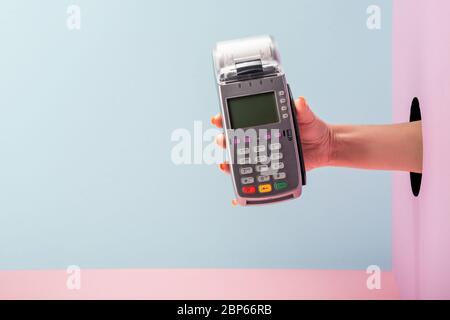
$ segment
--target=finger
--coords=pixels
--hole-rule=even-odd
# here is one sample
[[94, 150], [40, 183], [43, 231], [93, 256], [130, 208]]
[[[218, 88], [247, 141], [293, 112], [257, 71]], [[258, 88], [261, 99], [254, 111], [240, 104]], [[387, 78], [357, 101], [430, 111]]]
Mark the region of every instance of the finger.
[[224, 134], [221, 134], [217, 135], [217, 136], [215, 140], [216, 144], [222, 148], [226, 149], [226, 139]]
[[[219, 128], [223, 128], [223, 119], [221, 115], [222, 114], [217, 114], [217, 115], [211, 118], [211, 123], [217, 127]], [[225, 134], [219, 134], [216, 138], [216, 142], [220, 147], [225, 148], [226, 148], [226, 139], [224, 135]], [[230, 166], [228, 162], [224, 162], [219, 165], [220, 170], [225, 173], [230, 173]], [[238, 203], [237, 199], [233, 199], [232, 202], [232, 206], [236, 206], [239, 204]]]
[[223, 162], [225, 163], [221, 163], [219, 166], [219, 168], [222, 172], [226, 173], [230, 173], [230, 166], [228, 162]]
[[297, 112], [297, 120], [299, 124], [307, 124], [312, 123], [315, 119], [315, 115], [314, 115], [304, 97], [299, 97], [295, 102], [295, 104]]
[[214, 116], [211, 119], [211, 123], [217, 127], [219, 128], [223, 128], [223, 119], [221, 115], [222, 114], [218, 114]]

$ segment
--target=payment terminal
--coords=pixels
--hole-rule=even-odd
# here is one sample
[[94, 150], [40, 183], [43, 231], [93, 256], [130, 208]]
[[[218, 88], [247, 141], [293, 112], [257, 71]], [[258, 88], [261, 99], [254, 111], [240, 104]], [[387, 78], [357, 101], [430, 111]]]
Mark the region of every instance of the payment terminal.
[[213, 52], [213, 57], [227, 146], [232, 179], [238, 203], [244, 206], [269, 204], [297, 198], [302, 194], [302, 186], [306, 184], [306, 177], [302, 149], [293, 98], [282, 67], [278, 50], [273, 38], [268, 36], [218, 42]]

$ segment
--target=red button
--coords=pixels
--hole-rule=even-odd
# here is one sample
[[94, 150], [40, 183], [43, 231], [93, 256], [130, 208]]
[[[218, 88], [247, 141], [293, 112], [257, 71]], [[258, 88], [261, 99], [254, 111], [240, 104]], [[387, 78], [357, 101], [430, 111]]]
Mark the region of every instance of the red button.
[[254, 186], [246, 186], [242, 188], [242, 190], [244, 194], [252, 194], [256, 193], [256, 187]]

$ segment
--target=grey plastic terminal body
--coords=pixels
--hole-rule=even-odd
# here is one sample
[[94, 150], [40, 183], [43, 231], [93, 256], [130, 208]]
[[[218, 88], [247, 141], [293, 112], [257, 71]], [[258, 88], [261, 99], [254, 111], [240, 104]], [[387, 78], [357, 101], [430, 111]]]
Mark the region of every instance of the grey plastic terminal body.
[[[295, 111], [289, 86], [286, 81], [285, 75], [281, 66], [278, 49], [272, 37], [268, 36], [263, 36], [217, 43], [213, 53], [213, 57], [225, 134], [228, 144], [228, 155], [230, 160], [232, 180], [237, 200], [240, 205], [260, 205], [279, 202], [299, 197], [302, 192], [302, 186], [306, 184], [306, 175]], [[245, 128], [244, 136], [237, 136], [232, 128], [229, 107], [229, 99], [256, 95], [266, 93], [273, 93], [276, 99], [278, 122], [261, 125], [250, 128]], [[245, 136], [249, 129], [258, 132], [257, 136]]]

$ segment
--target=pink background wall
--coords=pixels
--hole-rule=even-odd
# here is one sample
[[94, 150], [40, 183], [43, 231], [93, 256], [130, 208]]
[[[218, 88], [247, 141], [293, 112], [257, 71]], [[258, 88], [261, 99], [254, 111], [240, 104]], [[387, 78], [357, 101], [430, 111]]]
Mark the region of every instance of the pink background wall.
[[393, 213], [394, 225], [393, 264], [395, 275], [403, 298], [450, 298], [450, 110], [450, 0], [394, 0], [393, 17], [393, 98], [394, 118], [396, 122], [408, 121], [411, 102], [415, 95], [420, 99], [423, 123], [424, 149], [424, 172], [421, 193], [418, 198], [414, 198], [410, 190], [409, 174], [394, 174]]

